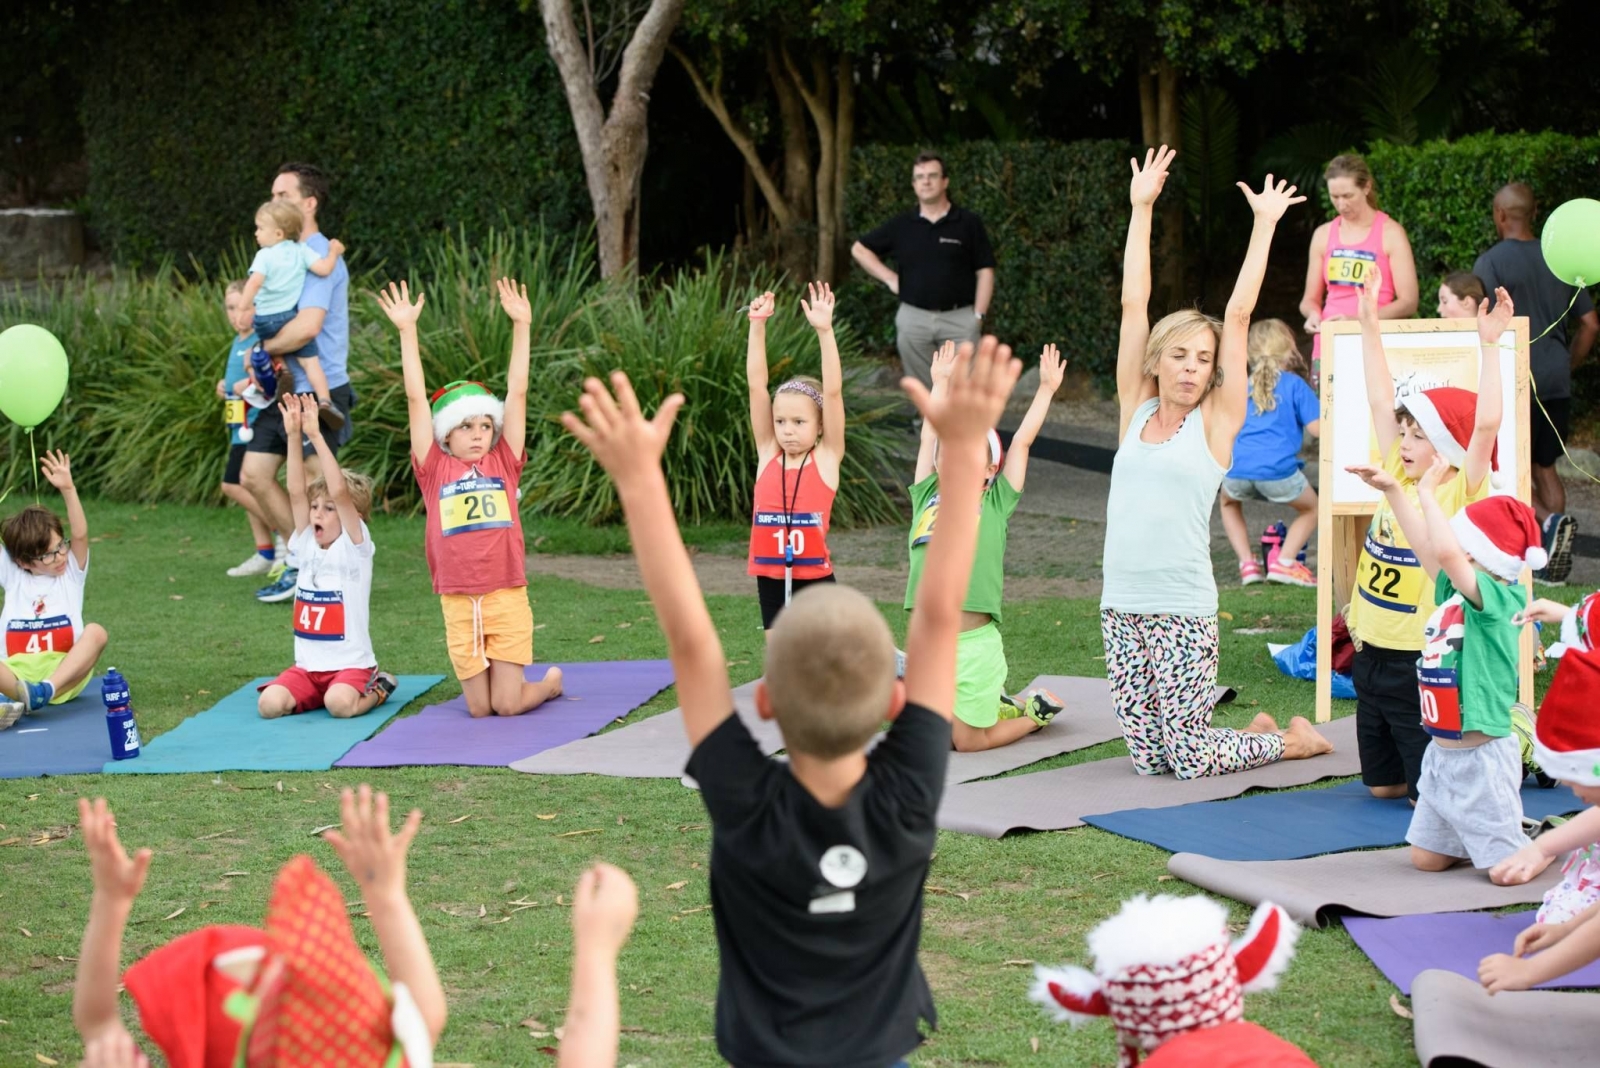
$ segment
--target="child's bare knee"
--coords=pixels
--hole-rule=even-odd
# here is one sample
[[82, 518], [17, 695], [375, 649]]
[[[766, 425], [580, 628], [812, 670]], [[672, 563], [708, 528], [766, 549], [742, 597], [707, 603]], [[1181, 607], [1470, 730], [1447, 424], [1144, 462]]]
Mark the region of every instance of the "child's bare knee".
[[325, 707], [331, 716], [335, 718], [351, 718], [361, 714], [360, 703], [360, 696], [351, 694], [328, 694], [325, 699]]
[[1407, 787], [1403, 784], [1387, 786], [1369, 786], [1369, 792], [1374, 798], [1383, 799], [1396, 799], [1407, 796]]
[[1411, 861], [1417, 870], [1427, 872], [1441, 872], [1449, 869], [1458, 863], [1458, 858], [1449, 857], [1414, 845], [1411, 849]]
[[104, 627], [97, 623], [89, 623], [84, 626], [79, 642], [90, 645], [97, 645], [103, 648], [109, 641], [108, 633]]

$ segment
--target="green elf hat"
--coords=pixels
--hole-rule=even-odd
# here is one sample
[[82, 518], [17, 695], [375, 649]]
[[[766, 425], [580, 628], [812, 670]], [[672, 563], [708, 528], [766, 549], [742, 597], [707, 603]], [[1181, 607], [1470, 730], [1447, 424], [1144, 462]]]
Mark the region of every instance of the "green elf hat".
[[503, 430], [504, 402], [496, 397], [481, 383], [475, 381], [457, 380], [447, 384], [432, 395], [430, 401], [435, 438], [442, 451], [448, 434], [467, 419], [476, 416], [488, 416], [493, 422], [497, 436]]

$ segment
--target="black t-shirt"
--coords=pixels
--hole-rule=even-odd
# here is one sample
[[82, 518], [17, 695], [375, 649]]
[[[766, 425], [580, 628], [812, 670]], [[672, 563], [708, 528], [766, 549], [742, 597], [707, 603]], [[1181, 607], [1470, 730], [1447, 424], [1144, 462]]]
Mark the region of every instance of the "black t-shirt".
[[[1473, 270], [1484, 284], [1491, 299], [1496, 286], [1504, 286], [1514, 301], [1516, 313], [1529, 317], [1530, 338], [1538, 337], [1551, 323], [1563, 318], [1575, 290], [1555, 276], [1545, 262], [1540, 241], [1503, 239], [1478, 257]], [[1539, 397], [1545, 400], [1557, 400], [1571, 397], [1571, 367], [1570, 340], [1563, 320], [1543, 338], [1530, 346], [1530, 369]], [[1586, 315], [1593, 306], [1587, 290], [1581, 290], [1571, 308], [1571, 317]]]
[[858, 240], [879, 257], [894, 257], [899, 275], [899, 299], [906, 304], [932, 311], [944, 311], [974, 304], [977, 270], [995, 267], [994, 255], [983, 222], [978, 215], [953, 204], [945, 215], [931, 223], [916, 210], [897, 215]]
[[794, 778], [787, 764], [765, 758], [738, 715], [731, 715], [695, 748], [686, 770], [697, 781], [713, 827], [710, 887], [721, 960], [716, 1010], [716, 1037], [720, 1054], [738, 1068], [885, 1068], [921, 1044], [919, 1019], [937, 1025], [931, 994], [917, 958], [921, 930], [923, 885], [936, 840], [936, 820], [951, 744], [951, 723], [921, 706], [907, 705], [882, 741], [867, 757], [867, 771], [841, 808], [825, 808]]

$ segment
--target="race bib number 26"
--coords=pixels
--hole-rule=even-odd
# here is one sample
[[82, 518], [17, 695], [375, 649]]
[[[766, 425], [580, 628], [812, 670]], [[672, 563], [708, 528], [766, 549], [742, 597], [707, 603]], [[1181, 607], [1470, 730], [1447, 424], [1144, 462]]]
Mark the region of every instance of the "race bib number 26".
[[441, 532], [446, 537], [467, 532], [513, 526], [515, 513], [503, 479], [490, 477], [468, 477], [443, 486], [440, 491], [440, 516]]

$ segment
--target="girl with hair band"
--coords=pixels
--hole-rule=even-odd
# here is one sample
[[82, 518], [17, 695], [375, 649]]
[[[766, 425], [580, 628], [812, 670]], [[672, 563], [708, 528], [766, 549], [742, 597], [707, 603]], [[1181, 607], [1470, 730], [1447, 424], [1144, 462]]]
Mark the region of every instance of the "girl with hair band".
[[1455, 318], [1476, 320], [1479, 306], [1486, 297], [1487, 292], [1481, 279], [1471, 272], [1457, 271], [1446, 276], [1442, 281], [1437, 294], [1437, 314], [1439, 318]]
[[1219, 653], [1217, 594], [1210, 553], [1210, 514], [1247, 413], [1247, 335], [1277, 221], [1290, 206], [1303, 201], [1294, 188], [1269, 176], [1259, 193], [1238, 182], [1255, 215], [1248, 248], [1222, 324], [1193, 309], [1171, 313], [1151, 327], [1148, 316], [1151, 281], [1149, 246], [1153, 211], [1175, 153], [1164, 146], [1148, 151], [1142, 167], [1133, 159], [1116, 378], [1120, 408], [1119, 445], [1113, 464], [1107, 510], [1101, 623], [1113, 704], [1136, 771], [1147, 776], [1172, 772], [1184, 779], [1235, 772], [1277, 761], [1315, 756], [1333, 749], [1302, 716], [1281, 733], [1270, 715], [1259, 714], [1244, 731], [1212, 727], [1211, 716]]
[[808, 284], [808, 299], [800, 300], [805, 316], [817, 333], [821, 355], [821, 381], [807, 376], [791, 376], [769, 396], [765, 324], [776, 308], [773, 292], [764, 293], [750, 304], [747, 367], [751, 426], [758, 453], [748, 565], [748, 573], [756, 578], [764, 632], [771, 630], [780, 612], [797, 593], [813, 583], [835, 581], [826, 539], [845, 452], [845, 416], [840, 355], [833, 328], [834, 294], [826, 282]]
[[1299, 306], [1307, 333], [1313, 335], [1312, 368], [1313, 385], [1320, 385], [1320, 324], [1326, 321], [1352, 320], [1356, 317], [1359, 289], [1371, 265], [1379, 268], [1383, 282], [1378, 297], [1380, 319], [1404, 319], [1414, 317], [1419, 307], [1418, 283], [1412, 250], [1403, 227], [1377, 208], [1377, 195], [1371, 172], [1363, 157], [1346, 154], [1332, 159], [1323, 175], [1337, 216], [1317, 228], [1311, 240], [1304, 294]]
[[[1223, 526], [1238, 558], [1242, 586], [1266, 581], [1315, 588], [1316, 578], [1296, 557], [1315, 531], [1317, 521], [1317, 496], [1305, 477], [1299, 455], [1306, 433], [1319, 434], [1320, 402], [1303, 377], [1306, 366], [1290, 326], [1278, 318], [1254, 323], [1248, 333], [1249, 396], [1247, 416], [1234, 446], [1233, 466], [1224, 478], [1220, 500]], [[1275, 554], [1268, 560], [1265, 574], [1252, 553], [1242, 503], [1250, 498], [1291, 506], [1296, 514]]]

